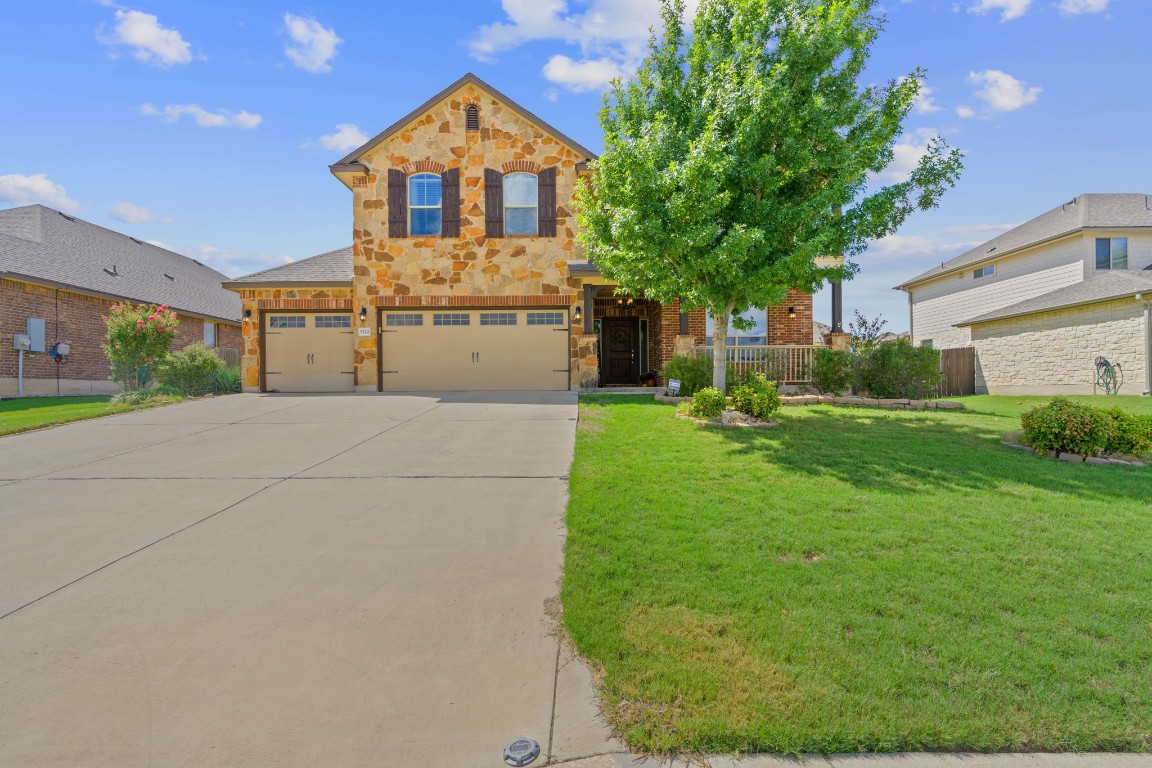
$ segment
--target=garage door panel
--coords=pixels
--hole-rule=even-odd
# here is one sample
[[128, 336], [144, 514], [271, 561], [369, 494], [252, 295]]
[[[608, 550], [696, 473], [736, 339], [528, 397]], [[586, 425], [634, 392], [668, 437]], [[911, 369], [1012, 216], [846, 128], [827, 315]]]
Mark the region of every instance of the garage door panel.
[[354, 382], [353, 363], [353, 331], [351, 316], [333, 313], [277, 313], [265, 315], [265, 389], [283, 392], [337, 392], [352, 391]]

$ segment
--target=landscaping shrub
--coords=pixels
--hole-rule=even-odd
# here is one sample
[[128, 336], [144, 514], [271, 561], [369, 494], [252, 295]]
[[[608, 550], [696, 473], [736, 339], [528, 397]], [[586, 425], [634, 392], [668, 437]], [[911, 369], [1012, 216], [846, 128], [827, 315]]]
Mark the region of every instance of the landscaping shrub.
[[814, 355], [811, 376], [813, 383], [819, 392], [839, 396], [851, 389], [854, 376], [852, 356], [847, 350], [837, 350], [826, 348], [816, 350]]
[[1021, 417], [1022, 430], [1027, 443], [1038, 451], [1054, 451], [1085, 456], [1095, 455], [1103, 450], [1108, 442], [1112, 423], [1110, 417], [1101, 410], [1060, 398], [1054, 398], [1050, 402], [1027, 411]]
[[712, 360], [706, 354], [699, 355], [676, 355], [668, 363], [662, 375], [665, 381], [676, 379], [681, 381], [680, 396], [692, 396], [698, 391], [712, 384]]
[[182, 395], [179, 390], [169, 386], [161, 385], [162, 386], [131, 389], [127, 389], [113, 396], [110, 401], [113, 404], [141, 404], [151, 402], [160, 402], [173, 401], [182, 399]]
[[149, 305], [118, 304], [112, 306], [109, 315], [103, 318], [106, 326], [106, 342], [102, 348], [111, 365], [111, 379], [118, 382], [127, 390], [146, 388], [150, 382], [153, 366], [167, 355], [175, 335], [179, 322], [175, 313], [164, 305], [155, 306]]
[[692, 415], [698, 418], [709, 419], [715, 419], [720, 417], [726, 405], [726, 398], [724, 394], [714, 387], [705, 387], [695, 393], [692, 403]]
[[732, 393], [732, 404], [735, 409], [747, 415], [765, 422], [781, 408], [781, 400], [775, 383], [768, 381], [764, 375], [758, 372], [753, 372], [748, 378], [747, 382], [735, 388]]
[[225, 365], [213, 349], [198, 342], [171, 354], [157, 365], [156, 376], [163, 384], [173, 387], [189, 397], [195, 397], [207, 394], [212, 391], [213, 378]]
[[240, 393], [242, 390], [242, 379], [240, 367], [227, 367], [220, 369], [212, 374], [209, 380], [210, 388], [210, 392], [214, 394], [229, 394]]
[[1108, 423], [1108, 437], [1104, 450], [1109, 453], [1134, 454], [1142, 454], [1152, 451], [1152, 415], [1136, 415], [1119, 408], [1115, 407], [1101, 410]]
[[940, 354], [938, 350], [926, 347], [914, 347], [905, 339], [881, 343], [859, 356], [856, 386], [857, 390], [867, 392], [870, 396], [878, 398], [896, 398], [923, 399], [936, 394], [940, 380]]

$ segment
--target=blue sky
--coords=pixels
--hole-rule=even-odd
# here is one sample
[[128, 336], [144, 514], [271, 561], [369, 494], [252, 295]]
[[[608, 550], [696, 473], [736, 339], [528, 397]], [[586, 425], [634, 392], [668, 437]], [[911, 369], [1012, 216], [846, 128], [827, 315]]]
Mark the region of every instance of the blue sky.
[[[592, 150], [602, 146], [596, 115], [605, 81], [634, 69], [657, 9], [656, 0], [541, 0], [311, 3], [292, 0], [132, 0], [48, 0], [6, 4], [0, 29], [0, 69], [7, 74], [0, 134], [0, 207], [40, 202], [198, 258], [232, 276], [347, 245], [351, 238], [350, 194], [326, 169], [362, 137], [371, 137], [465, 72], [473, 71]], [[890, 21], [873, 52], [868, 78], [880, 82], [924, 67], [930, 94], [912, 115], [889, 176], [898, 179], [934, 132], [967, 153], [965, 174], [936, 211], [916, 215], [896, 236], [875, 244], [861, 259], [861, 274], [844, 288], [846, 308], [885, 316], [895, 331], [907, 326], [905, 299], [892, 285], [1084, 192], [1152, 192], [1152, 154], [1149, 150], [1152, 4], [1146, 0], [893, 0], [885, 7]], [[827, 321], [827, 291], [817, 297], [818, 317]]]

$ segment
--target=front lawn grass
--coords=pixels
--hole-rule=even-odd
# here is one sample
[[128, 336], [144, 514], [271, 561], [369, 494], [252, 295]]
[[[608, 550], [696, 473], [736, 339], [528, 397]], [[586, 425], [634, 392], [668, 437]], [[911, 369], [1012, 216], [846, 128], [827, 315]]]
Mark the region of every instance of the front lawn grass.
[[0, 401], [0, 436], [85, 419], [168, 404], [168, 402], [151, 402], [139, 404], [110, 404], [110, 396], [67, 396], [63, 397], [32, 397]]
[[[1052, 396], [1016, 396], [994, 395], [976, 395], [946, 399], [963, 403], [967, 410], [974, 413], [1013, 417], [1017, 418], [1027, 410], [1051, 402]], [[1118, 407], [1135, 414], [1152, 414], [1152, 398], [1136, 395], [1119, 395], [1115, 396], [1095, 395], [1073, 395], [1066, 398], [1070, 400], [1099, 408], [1107, 408]]]
[[1148, 750], [1152, 737], [1152, 469], [1063, 463], [1007, 448], [999, 443], [1016, 418], [967, 412], [908, 412], [822, 406], [784, 409], [776, 429], [709, 429], [672, 417], [672, 408], [645, 396], [583, 397], [569, 507], [563, 599], [565, 624], [577, 648], [601, 669], [604, 712], [634, 750], [649, 752], [812, 752], [926, 750]]

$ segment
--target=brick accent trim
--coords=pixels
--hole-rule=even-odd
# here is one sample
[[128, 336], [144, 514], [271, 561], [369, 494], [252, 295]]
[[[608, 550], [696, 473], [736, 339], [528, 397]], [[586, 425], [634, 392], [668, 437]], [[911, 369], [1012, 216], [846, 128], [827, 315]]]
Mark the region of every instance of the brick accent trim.
[[542, 169], [541, 165], [533, 161], [525, 160], [515, 160], [504, 163], [501, 167], [503, 173], [506, 174], [520, 172], [539, 174]]
[[554, 294], [537, 294], [517, 296], [378, 296], [372, 298], [372, 305], [379, 307], [519, 307], [523, 306], [558, 307], [566, 307], [578, 301], [578, 296], [562, 296]]
[[351, 299], [317, 299], [313, 298], [287, 299], [258, 299], [257, 308], [263, 310], [349, 310], [353, 308]]
[[405, 174], [410, 175], [417, 173], [430, 173], [441, 174], [447, 169], [443, 163], [429, 159], [423, 160], [418, 160], [407, 163], [400, 168]]

